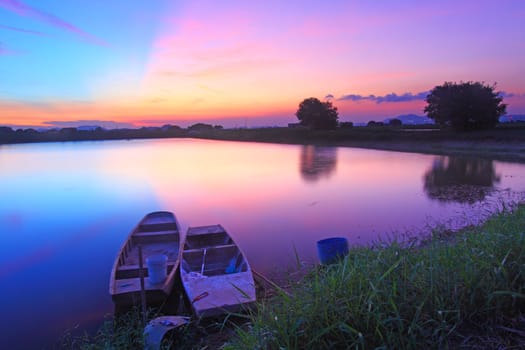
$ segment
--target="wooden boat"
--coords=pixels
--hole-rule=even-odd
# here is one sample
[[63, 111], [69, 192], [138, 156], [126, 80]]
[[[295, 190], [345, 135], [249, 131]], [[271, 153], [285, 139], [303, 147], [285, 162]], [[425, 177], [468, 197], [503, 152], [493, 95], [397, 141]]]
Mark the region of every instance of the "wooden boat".
[[256, 300], [255, 286], [251, 268], [245, 256], [226, 231], [221, 225], [213, 225], [209, 226], [192, 227], [188, 229], [182, 254], [180, 271], [182, 284], [195, 315], [200, 318], [220, 315], [231, 312], [238, 312], [252, 306]]
[[[174, 214], [166, 211], [159, 211], [147, 214], [132, 231], [118, 253], [112, 269], [109, 290], [113, 300], [117, 306], [139, 305], [141, 300], [141, 288], [139, 260], [139, 245], [142, 249], [144, 285], [147, 304], [157, 304], [163, 302], [172, 291], [177, 274], [181, 254], [180, 243], [180, 227]], [[154, 283], [148, 274], [147, 258], [165, 254], [167, 258], [167, 276], [162, 282]]]

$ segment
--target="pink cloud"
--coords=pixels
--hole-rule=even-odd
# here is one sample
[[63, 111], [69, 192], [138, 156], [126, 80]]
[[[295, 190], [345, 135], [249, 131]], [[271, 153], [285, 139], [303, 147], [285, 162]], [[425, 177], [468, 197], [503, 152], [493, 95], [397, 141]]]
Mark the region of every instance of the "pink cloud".
[[49, 24], [53, 26], [70, 32], [94, 44], [102, 46], [107, 46], [107, 43], [101, 39], [91, 34], [86, 32], [72, 24], [54, 15], [27, 5], [20, 1], [16, 0], [0, 0], [0, 6], [21, 16], [30, 17]]

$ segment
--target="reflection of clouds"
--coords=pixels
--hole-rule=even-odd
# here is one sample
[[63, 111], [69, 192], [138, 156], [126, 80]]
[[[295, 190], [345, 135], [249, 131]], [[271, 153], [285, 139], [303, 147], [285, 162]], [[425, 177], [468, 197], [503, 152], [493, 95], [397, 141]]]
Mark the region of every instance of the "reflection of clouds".
[[424, 188], [429, 198], [445, 202], [452, 201], [463, 203], [472, 203], [484, 200], [487, 195], [493, 191], [494, 183], [500, 182], [500, 176], [495, 173], [495, 169], [492, 160], [481, 159], [450, 156], [451, 157], [438, 157], [434, 159], [431, 169], [424, 176]]
[[303, 179], [310, 182], [318, 181], [323, 176], [327, 177], [336, 169], [337, 157], [337, 148], [333, 147], [322, 147], [310, 145], [306, 145], [301, 148], [300, 167], [301, 174]]

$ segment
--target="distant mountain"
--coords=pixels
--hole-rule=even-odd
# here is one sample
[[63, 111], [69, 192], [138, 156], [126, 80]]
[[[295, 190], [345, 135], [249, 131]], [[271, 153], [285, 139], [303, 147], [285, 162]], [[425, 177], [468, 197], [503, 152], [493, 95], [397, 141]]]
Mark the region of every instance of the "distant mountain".
[[501, 117], [500, 116], [499, 121], [500, 123], [515, 122], [525, 122], [525, 115], [506, 115]]
[[405, 125], [415, 125], [430, 124], [434, 124], [433, 120], [425, 116], [419, 116], [415, 114], [406, 114], [404, 115], [400, 115], [392, 118], [388, 118], [383, 121], [386, 125], [387, 124], [393, 119], [397, 119], [401, 120], [402, 124]]
[[95, 125], [81, 125], [83, 126], [78, 126], [77, 129], [79, 131], [93, 131], [100, 127], [101, 126]]

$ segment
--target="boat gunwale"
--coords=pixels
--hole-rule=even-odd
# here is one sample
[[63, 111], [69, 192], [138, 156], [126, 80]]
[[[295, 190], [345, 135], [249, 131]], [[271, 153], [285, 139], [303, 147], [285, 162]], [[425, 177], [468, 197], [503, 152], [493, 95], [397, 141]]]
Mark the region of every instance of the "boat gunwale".
[[[183, 242], [180, 225], [175, 214], [169, 211], [155, 211], [147, 214], [136, 224], [122, 244], [116, 256], [111, 270], [109, 292], [113, 299], [117, 299], [122, 296], [130, 295], [141, 291], [134, 290], [128, 291], [118, 291], [117, 280], [121, 280], [116, 278], [118, 267], [124, 265], [120, 263], [126, 247], [131, 244], [132, 238], [137, 233], [141, 232], [140, 229], [143, 224], [147, 219], [157, 215], [168, 216], [173, 219], [173, 222], [177, 228], [176, 230], [157, 231], [160, 232], [176, 232], [178, 236], [178, 246], [177, 259], [172, 263], [173, 267], [162, 284], [159, 283], [157, 288], [151, 288], [146, 290], [146, 292], [151, 292], [160, 291], [165, 294], [169, 294], [175, 282], [176, 274], [180, 264], [182, 252]], [[144, 263], [143, 269], [147, 268]], [[175, 233], [169, 233], [174, 235]]]
[[196, 310], [195, 302], [190, 300], [193, 313], [198, 317], [209, 317], [217, 315], [224, 311], [240, 309], [252, 305], [256, 302], [255, 288], [255, 284], [251, 267], [245, 253], [225, 228], [221, 224], [211, 225], [188, 227], [185, 238], [185, 242], [187, 242], [189, 236], [203, 236], [208, 234], [211, 235], [221, 233], [215, 230], [211, 232], [203, 232], [191, 233], [191, 230], [218, 227], [227, 236], [232, 243], [217, 245], [211, 245], [207, 247], [201, 247], [193, 249], [185, 249], [185, 245], [183, 245], [180, 261], [180, 273], [182, 286], [186, 294], [189, 298], [188, 288], [192, 288], [190, 281], [186, 281], [187, 277], [192, 271], [186, 272], [183, 267], [184, 262], [189, 265], [187, 260], [183, 259], [186, 252], [197, 252], [209, 248], [234, 247], [237, 249], [242, 256], [242, 261], [246, 266], [246, 270], [233, 273], [224, 273], [210, 276], [206, 276], [206, 279], [213, 280], [218, 280], [223, 279], [228, 282], [228, 277], [232, 278], [235, 276], [240, 277], [253, 286], [253, 299], [246, 300], [246, 302], [239, 302], [235, 304], [223, 305], [223, 307], [216, 306], [212, 308]]

